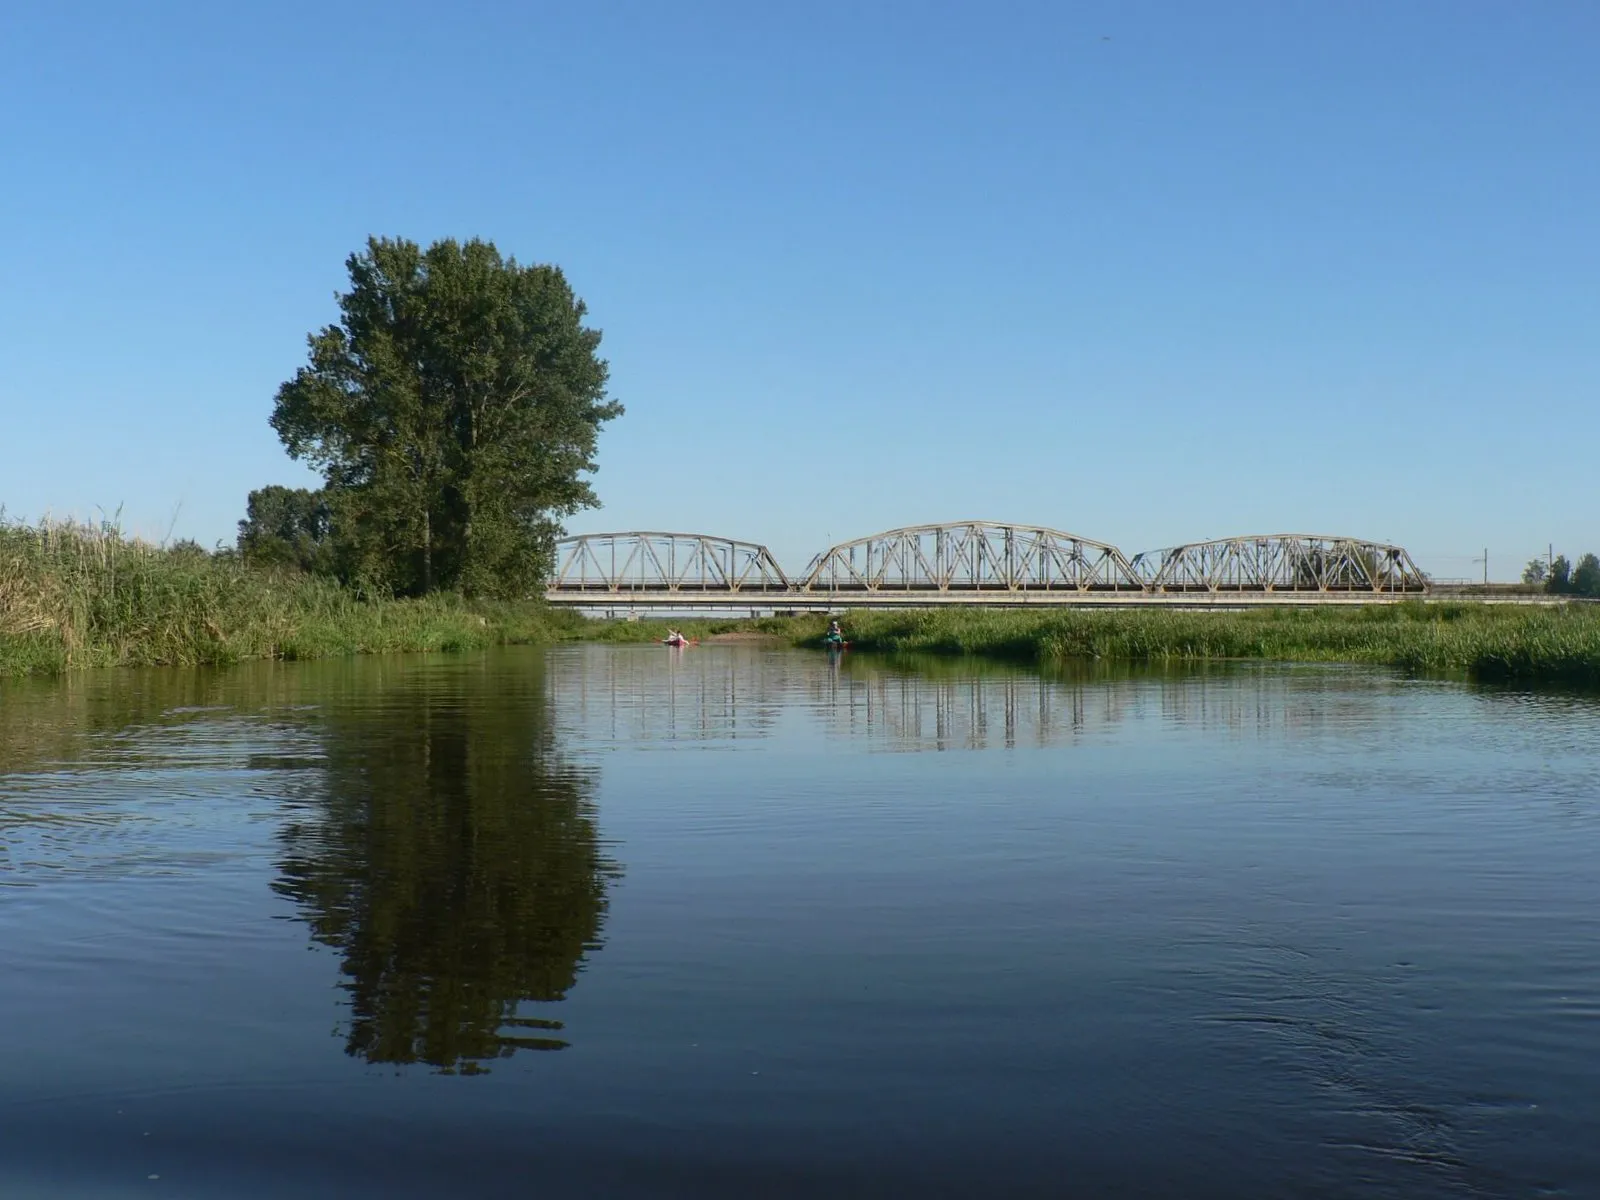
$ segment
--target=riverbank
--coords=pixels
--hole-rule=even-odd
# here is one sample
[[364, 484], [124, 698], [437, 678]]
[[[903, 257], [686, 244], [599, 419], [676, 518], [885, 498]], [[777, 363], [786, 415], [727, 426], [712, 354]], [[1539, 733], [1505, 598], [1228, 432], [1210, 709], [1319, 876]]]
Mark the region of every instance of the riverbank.
[[[249, 566], [232, 554], [209, 554], [196, 545], [164, 547], [123, 537], [115, 527], [59, 523], [28, 526], [0, 521], [0, 678], [52, 674], [93, 667], [225, 665], [252, 660], [304, 660], [372, 653], [460, 651], [512, 644], [547, 644], [563, 641], [644, 642], [661, 640], [669, 625], [664, 621], [613, 622], [593, 620], [534, 601], [510, 603], [474, 601], [443, 594], [420, 599], [369, 598], [336, 582], [290, 570], [270, 570]], [[688, 636], [702, 641], [763, 638], [799, 645], [822, 631], [822, 618], [754, 620], [702, 619], [675, 623]]]
[[[122, 538], [113, 528], [0, 525], [0, 676], [55, 673], [83, 667], [224, 664], [256, 659], [304, 659], [403, 651], [459, 651], [498, 645], [567, 641], [648, 642], [661, 640], [670, 625], [665, 620], [598, 621], [536, 603], [487, 603], [443, 595], [411, 600], [369, 599], [324, 578], [251, 568], [232, 555], [208, 554], [197, 547], [164, 548]], [[1240, 612], [956, 609], [849, 613], [844, 622], [853, 647], [863, 650], [976, 655], [1036, 662], [1076, 660], [1179, 662], [1231, 659], [1360, 663], [1481, 678], [1600, 685], [1600, 605], [1523, 607], [1421, 602], [1354, 609], [1280, 609]], [[795, 645], [817, 645], [826, 622], [819, 616], [756, 620], [716, 618], [672, 622], [671, 626], [700, 641], [763, 637]]]
[[1276, 609], [1236, 612], [1132, 610], [1052, 610], [1028, 612], [973, 609], [849, 614], [846, 627], [853, 647], [878, 651], [984, 655], [1029, 661], [1100, 660], [1180, 662], [1231, 659], [1361, 663], [1421, 672], [1458, 673], [1484, 680], [1548, 681], [1589, 686], [1600, 685], [1600, 605], [1533, 607], [1418, 602], [1351, 609]]
[[470, 603], [448, 595], [413, 600], [365, 599], [335, 582], [290, 571], [271, 571], [248, 567], [234, 556], [209, 554], [198, 547], [165, 548], [123, 538], [115, 529], [62, 524], [39, 526], [0, 525], [0, 676], [50, 674], [86, 667], [225, 664], [254, 659], [306, 659], [378, 652], [461, 650], [500, 644], [547, 642], [570, 636], [585, 623], [575, 615], [553, 612], [541, 604]]

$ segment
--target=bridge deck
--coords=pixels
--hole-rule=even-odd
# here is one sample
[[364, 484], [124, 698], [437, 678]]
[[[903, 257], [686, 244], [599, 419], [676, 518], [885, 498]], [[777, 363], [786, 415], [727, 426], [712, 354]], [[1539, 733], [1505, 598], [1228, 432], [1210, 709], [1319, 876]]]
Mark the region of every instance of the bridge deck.
[[[1356, 606], [1442, 598], [1409, 593], [1188, 591], [1184, 592], [1015, 592], [993, 591], [931, 592], [847, 591], [827, 592], [651, 590], [629, 591], [550, 589], [545, 598], [552, 605], [598, 609], [618, 609], [834, 611], [846, 609], [933, 608], [951, 606], [1011, 608], [1107, 608], [1248, 609], [1270, 607]], [[1480, 603], [1550, 603], [1559, 598], [1512, 596], [1481, 598]]]

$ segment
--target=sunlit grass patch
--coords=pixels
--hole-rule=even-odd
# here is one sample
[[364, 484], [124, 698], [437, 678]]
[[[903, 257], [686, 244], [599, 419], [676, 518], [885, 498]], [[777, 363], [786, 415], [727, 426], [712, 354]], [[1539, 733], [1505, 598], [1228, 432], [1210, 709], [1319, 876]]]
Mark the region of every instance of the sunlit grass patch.
[[906, 652], [981, 654], [1032, 660], [1197, 661], [1227, 658], [1368, 663], [1429, 672], [1462, 672], [1484, 679], [1545, 679], [1600, 684], [1600, 606], [1575, 604], [1536, 607], [1413, 603], [1360, 607], [1207, 612], [1141, 609], [1024, 611], [961, 609], [849, 614], [849, 637], [857, 647]]

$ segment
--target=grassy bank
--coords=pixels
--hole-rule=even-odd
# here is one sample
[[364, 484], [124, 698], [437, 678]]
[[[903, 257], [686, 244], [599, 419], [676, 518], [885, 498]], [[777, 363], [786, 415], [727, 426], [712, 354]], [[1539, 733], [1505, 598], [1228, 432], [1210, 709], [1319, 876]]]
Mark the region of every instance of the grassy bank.
[[1484, 680], [1539, 680], [1600, 686], [1600, 606], [1523, 607], [1416, 603], [1351, 609], [1271, 610], [1215, 613], [1150, 610], [1022, 612], [972, 609], [850, 614], [846, 629], [854, 647], [901, 652], [964, 653], [1043, 661], [1077, 659], [1172, 662], [1229, 659], [1365, 663], [1423, 672], [1462, 673]]
[[[501, 644], [576, 640], [635, 642], [659, 640], [669, 627], [666, 621], [592, 622], [536, 604], [483, 604], [443, 595], [420, 600], [367, 600], [325, 579], [250, 569], [234, 558], [126, 540], [113, 529], [66, 525], [26, 526], [0, 523], [0, 676], [54, 672], [91, 666], [224, 664], [254, 659], [304, 659], [374, 652], [461, 650]], [[1425, 672], [1462, 673], [1486, 680], [1540, 680], [1600, 686], [1600, 605], [1535, 607], [1410, 603], [1357, 609], [1268, 610], [1248, 612], [946, 610], [849, 614], [844, 621], [854, 647], [887, 651], [982, 655], [1028, 661], [1083, 660], [1169, 662], [1234, 659], [1367, 663]], [[718, 619], [675, 622], [691, 638], [763, 634], [798, 644], [815, 644], [825, 624], [820, 616], [759, 621]]]
[[65, 524], [26, 526], [0, 524], [0, 676], [53, 672], [93, 666], [222, 664], [261, 658], [299, 659], [384, 651], [466, 649], [496, 644], [548, 641], [573, 634], [584, 622], [538, 605], [469, 604], [453, 597], [368, 601], [330, 581], [297, 574], [261, 571], [196, 549], [167, 549], [124, 538], [114, 529]]

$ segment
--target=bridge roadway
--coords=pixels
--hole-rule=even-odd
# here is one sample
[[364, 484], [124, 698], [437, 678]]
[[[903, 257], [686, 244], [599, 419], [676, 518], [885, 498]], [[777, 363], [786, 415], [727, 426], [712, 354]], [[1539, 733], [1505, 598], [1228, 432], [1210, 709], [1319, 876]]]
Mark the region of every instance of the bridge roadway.
[[1422, 599], [1421, 595], [1327, 593], [1323, 594], [1289, 593], [1047, 593], [835, 592], [754, 593], [746, 592], [629, 591], [580, 593], [552, 588], [546, 592], [546, 600], [553, 605], [620, 613], [633, 610], [692, 612], [700, 610], [779, 615], [812, 612], [835, 612], [851, 609], [897, 609], [953, 606], [1007, 608], [1075, 607], [1088, 609], [1155, 608], [1198, 610], [1237, 610], [1266, 607], [1362, 606]]
[[1045, 527], [969, 521], [895, 529], [834, 546], [814, 557], [800, 576], [789, 576], [763, 545], [710, 535], [643, 531], [583, 535], [562, 539], [546, 597], [551, 604], [611, 611], [635, 609], [793, 611], [962, 605], [1016, 608], [1045, 606], [1160, 607], [1203, 609], [1390, 603], [1429, 596], [1437, 590], [1401, 547], [1349, 537], [1305, 534], [1256, 535], [1191, 543], [1128, 557], [1112, 545]]

